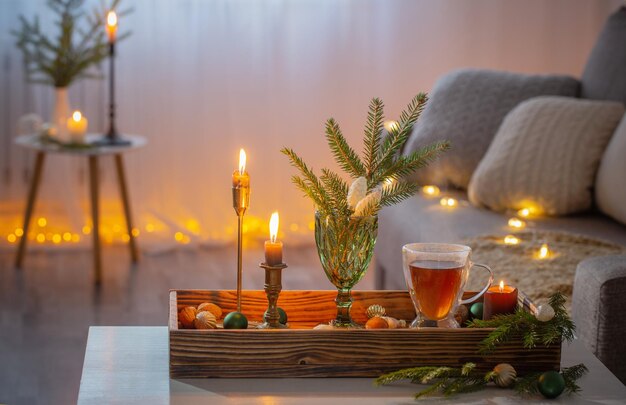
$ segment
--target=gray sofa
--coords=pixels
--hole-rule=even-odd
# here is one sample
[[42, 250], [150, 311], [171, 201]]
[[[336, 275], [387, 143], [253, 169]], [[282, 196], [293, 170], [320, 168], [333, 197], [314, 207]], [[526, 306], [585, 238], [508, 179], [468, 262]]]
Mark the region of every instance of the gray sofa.
[[[418, 195], [398, 205], [385, 208], [379, 215], [379, 233], [375, 256], [377, 289], [405, 289], [402, 267], [401, 246], [413, 242], [459, 242], [470, 237], [486, 234], [501, 234], [505, 232], [509, 216], [464, 204], [454, 210], [442, 210], [437, 200], [428, 199]], [[579, 326], [579, 337], [622, 381], [626, 383], [626, 345], [620, 344], [626, 331], [626, 294], [626, 256], [614, 256], [587, 260], [579, 265], [576, 276], [572, 306], [573, 317]], [[626, 102], [626, 6], [616, 11], [608, 20], [591, 54], [579, 83], [578, 96], [583, 98]], [[611, 241], [626, 246], [626, 226], [594, 210], [580, 215], [534, 220], [536, 229], [571, 232]], [[429, 114], [428, 104], [420, 119], [431, 119], [430, 123], [417, 123], [415, 131], [419, 125], [446, 126], [444, 122], [432, 122], [434, 114]], [[460, 189], [449, 193], [467, 202], [466, 190]], [[453, 72], [454, 77], [462, 82], [463, 75], [476, 75], [476, 71]], [[480, 71], [480, 78], [501, 75], [497, 72]], [[623, 180], [614, 187], [626, 187]], [[438, 108], [435, 102], [431, 109]], [[493, 111], [485, 111], [486, 116]]]

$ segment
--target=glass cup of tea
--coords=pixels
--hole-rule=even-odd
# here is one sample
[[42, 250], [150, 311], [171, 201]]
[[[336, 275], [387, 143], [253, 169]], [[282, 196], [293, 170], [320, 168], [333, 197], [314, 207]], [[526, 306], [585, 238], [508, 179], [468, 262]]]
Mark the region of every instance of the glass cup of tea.
[[[426, 243], [414, 243], [403, 246], [403, 266], [406, 283], [417, 314], [416, 318], [409, 326], [414, 328], [425, 327], [433, 327], [456, 328], [460, 327], [455, 318], [455, 313], [459, 305], [473, 302], [482, 296], [493, 283], [493, 272], [488, 266], [470, 262], [471, 247], [454, 244]], [[488, 271], [489, 275], [488, 282], [482, 290], [470, 298], [462, 299], [465, 285], [472, 267], [480, 267]]]

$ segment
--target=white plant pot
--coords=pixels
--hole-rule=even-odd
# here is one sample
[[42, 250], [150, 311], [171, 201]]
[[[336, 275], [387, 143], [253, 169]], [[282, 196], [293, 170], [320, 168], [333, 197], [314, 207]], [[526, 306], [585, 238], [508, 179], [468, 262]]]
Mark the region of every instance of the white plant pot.
[[60, 141], [65, 142], [70, 142], [70, 135], [67, 126], [67, 120], [72, 114], [69, 101], [68, 91], [67, 87], [55, 87], [55, 103], [51, 122], [56, 128], [56, 133], [55, 137]]

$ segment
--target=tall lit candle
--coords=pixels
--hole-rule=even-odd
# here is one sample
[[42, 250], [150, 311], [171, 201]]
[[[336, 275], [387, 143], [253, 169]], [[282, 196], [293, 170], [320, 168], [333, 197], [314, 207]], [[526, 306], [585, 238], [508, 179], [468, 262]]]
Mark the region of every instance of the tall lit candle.
[[116, 34], [118, 26], [118, 20], [117, 16], [115, 12], [111, 10], [107, 13], [106, 22], [106, 31], [108, 38], [109, 42], [111, 43], [115, 42], [116, 38]]
[[277, 240], [278, 229], [279, 221], [279, 217], [278, 212], [274, 212], [271, 216], [270, 223], [270, 240], [265, 242], [264, 246], [265, 254], [265, 263], [271, 266], [282, 264], [283, 243], [278, 241]]
[[483, 309], [483, 319], [488, 320], [497, 315], [514, 313], [517, 307], [518, 296], [518, 292], [517, 288], [505, 285], [501, 280], [498, 286], [494, 286], [488, 289], [484, 296]]
[[72, 117], [68, 118], [66, 125], [71, 138], [72, 142], [77, 143], [84, 143], [85, 139], [85, 135], [87, 131], [88, 126], [88, 122], [87, 118], [82, 115], [80, 111], [77, 110], [73, 112]]

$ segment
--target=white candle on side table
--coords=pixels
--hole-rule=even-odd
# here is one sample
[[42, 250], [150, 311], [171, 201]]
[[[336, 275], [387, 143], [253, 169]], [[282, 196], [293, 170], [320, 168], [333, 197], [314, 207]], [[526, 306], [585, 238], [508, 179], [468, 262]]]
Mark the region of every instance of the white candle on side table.
[[88, 126], [88, 122], [87, 118], [82, 115], [80, 111], [76, 110], [72, 115], [67, 121], [67, 127], [70, 137], [71, 142], [76, 143], [85, 143], [85, 135], [87, 131]]

